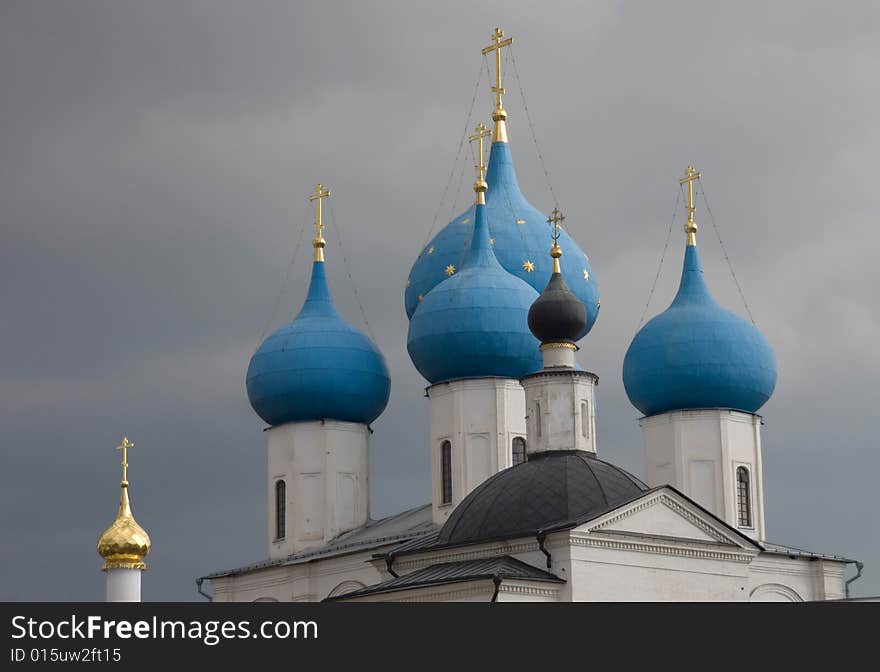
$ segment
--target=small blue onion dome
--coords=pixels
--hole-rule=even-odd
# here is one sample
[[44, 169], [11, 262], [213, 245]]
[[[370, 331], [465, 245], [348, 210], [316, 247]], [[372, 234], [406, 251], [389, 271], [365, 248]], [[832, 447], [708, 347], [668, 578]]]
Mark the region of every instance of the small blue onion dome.
[[327, 284], [324, 261], [315, 261], [312, 268], [311, 284], [305, 303], [296, 318], [276, 331], [265, 340], [250, 361], [246, 381], [248, 396], [253, 409], [268, 424], [274, 426], [284, 423], [326, 419], [369, 424], [383, 412], [389, 399], [390, 379], [384, 357], [370, 339], [343, 320], [334, 307]]
[[475, 222], [471, 244], [461, 263], [461, 268], [434, 287], [419, 304], [410, 321], [407, 347], [411, 358], [418, 371], [431, 383], [463, 378], [486, 377], [518, 378], [539, 370], [542, 366], [538, 342], [528, 329], [528, 312], [538, 293], [526, 282], [507, 272], [497, 260], [491, 246], [485, 214], [485, 205], [477, 204], [474, 212]]
[[[552, 263], [546, 254], [552, 242], [552, 229], [547, 222], [547, 217], [528, 202], [519, 189], [508, 142], [496, 141], [492, 145], [486, 180], [488, 187], [485, 205], [489, 234], [496, 257], [504, 269], [523, 280], [539, 293], [545, 288], [551, 276]], [[474, 220], [474, 206], [454, 219], [438, 233], [421, 252], [411, 269], [405, 294], [405, 310], [411, 320], [419, 303], [419, 296], [426, 296], [433, 288], [446, 279], [445, 268], [449, 265], [459, 266], [468, 247]], [[587, 308], [587, 321], [580, 339], [591, 329], [597, 318], [599, 310], [599, 291], [588, 257], [565, 230], [560, 230], [559, 243], [567, 261], [563, 273], [566, 284]]]
[[625, 356], [623, 367], [623, 382], [631, 403], [646, 416], [677, 410], [705, 408], [725, 408], [754, 413], [769, 399], [774, 390], [777, 377], [777, 363], [771, 346], [757, 327], [719, 305], [711, 295], [706, 285], [696, 245], [687, 245], [679, 291], [669, 308], [649, 321], [636, 335]]

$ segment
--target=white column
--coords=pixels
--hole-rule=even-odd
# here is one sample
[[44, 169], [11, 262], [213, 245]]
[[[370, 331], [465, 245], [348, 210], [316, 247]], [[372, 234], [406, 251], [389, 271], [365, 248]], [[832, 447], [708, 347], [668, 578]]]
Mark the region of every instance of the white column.
[[[760, 428], [762, 419], [758, 415], [724, 409], [679, 410], [640, 419], [644, 439], [647, 482], [651, 487], [669, 483], [733, 527], [759, 541], [765, 538]], [[741, 467], [747, 477], [747, 487], [743, 488], [747, 494], [748, 521], [742, 520], [740, 514], [741, 490], [738, 486], [738, 471]]]
[[[322, 545], [344, 532], [364, 525], [369, 518], [369, 478], [368, 459], [370, 430], [366, 424], [327, 420], [283, 424], [268, 430], [268, 545], [270, 559], [281, 558], [314, 546]], [[276, 496], [278, 481], [284, 481], [284, 515], [283, 536], [278, 537]]]
[[141, 575], [143, 570], [139, 569], [120, 568], [106, 569], [106, 602], [141, 602]]
[[[429, 427], [432, 485], [433, 521], [441, 525], [457, 504], [478, 485], [499, 471], [512, 465], [513, 439], [526, 437], [524, 391], [518, 380], [504, 378], [478, 378], [439, 383], [426, 388], [429, 399]], [[448, 441], [451, 449], [452, 497], [450, 502], [443, 502], [442, 462], [443, 443]]]
[[544, 350], [545, 369], [525, 377], [521, 381], [525, 391], [528, 433], [527, 450], [529, 454], [553, 450], [581, 450], [596, 453], [595, 388], [599, 378], [593, 373], [566, 367], [548, 368], [548, 351], [555, 356], [561, 352], [573, 352], [554, 349], [550, 351]]

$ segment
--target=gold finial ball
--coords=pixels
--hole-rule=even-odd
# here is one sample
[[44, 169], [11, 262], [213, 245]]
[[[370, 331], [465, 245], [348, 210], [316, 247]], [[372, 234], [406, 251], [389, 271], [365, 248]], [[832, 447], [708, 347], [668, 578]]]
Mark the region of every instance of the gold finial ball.
[[497, 122], [500, 121], [506, 121], [507, 117], [507, 114], [505, 110], [501, 108], [497, 108], [499, 109], [494, 110], [492, 116], [493, 121]]
[[554, 242], [553, 246], [551, 247], [550, 254], [552, 258], [557, 259], [562, 256], [562, 249], [558, 244]]
[[486, 180], [476, 180], [473, 187], [474, 191], [478, 193], [485, 192], [488, 190], [488, 186]]

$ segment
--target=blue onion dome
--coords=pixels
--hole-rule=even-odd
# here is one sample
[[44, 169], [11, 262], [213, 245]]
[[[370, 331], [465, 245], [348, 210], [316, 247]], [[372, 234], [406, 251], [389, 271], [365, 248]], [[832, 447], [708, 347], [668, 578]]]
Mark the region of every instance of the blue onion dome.
[[250, 361], [246, 380], [248, 396], [253, 409], [268, 424], [274, 426], [284, 423], [326, 419], [369, 424], [383, 412], [389, 399], [390, 379], [384, 357], [369, 338], [343, 320], [334, 307], [327, 284], [324, 261], [316, 259], [312, 268], [311, 283], [305, 303], [296, 318], [273, 333], [264, 341]]
[[[547, 221], [547, 217], [528, 202], [520, 190], [516, 177], [509, 144], [503, 141], [494, 141], [492, 145], [486, 180], [488, 187], [485, 206], [489, 235], [496, 257], [504, 269], [523, 280], [538, 292], [544, 289], [551, 277], [551, 262], [546, 253], [552, 242], [552, 230]], [[408, 317], [412, 318], [421, 299], [446, 278], [445, 270], [450, 264], [459, 267], [469, 242], [474, 220], [473, 206], [455, 218], [435, 236], [422, 251], [411, 269], [405, 293], [405, 306]], [[581, 337], [591, 329], [599, 313], [599, 292], [588, 257], [566, 231], [561, 230], [559, 243], [568, 261], [563, 271], [564, 278], [571, 291], [586, 305], [587, 321]]]
[[542, 345], [568, 343], [573, 345], [584, 331], [587, 320], [587, 313], [584, 304], [568, 287], [563, 277], [558, 259], [563, 252], [555, 243], [550, 253], [554, 260], [554, 268], [547, 286], [530, 308], [528, 316], [529, 329], [538, 338]]
[[669, 308], [649, 321], [636, 335], [625, 356], [623, 367], [623, 382], [631, 403], [646, 416], [677, 410], [708, 408], [725, 408], [754, 413], [769, 399], [774, 390], [777, 377], [777, 363], [769, 342], [754, 325], [719, 305], [711, 295], [705, 281], [696, 245], [690, 243], [686, 248], [679, 291]]
[[527, 327], [529, 307], [537, 297], [536, 291], [524, 281], [506, 271], [497, 260], [490, 242], [484, 204], [477, 204], [474, 213], [475, 222], [471, 244], [463, 258], [460, 270], [453, 264], [449, 264], [450, 275], [431, 290], [419, 304], [410, 321], [407, 347], [411, 358], [418, 371], [431, 383], [463, 378], [484, 377], [518, 378], [541, 369], [540, 345]]

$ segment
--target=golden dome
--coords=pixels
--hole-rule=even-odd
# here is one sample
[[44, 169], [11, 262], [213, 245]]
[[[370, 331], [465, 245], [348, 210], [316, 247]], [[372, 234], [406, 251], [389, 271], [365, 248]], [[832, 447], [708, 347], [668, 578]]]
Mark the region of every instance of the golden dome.
[[119, 510], [116, 520], [102, 533], [97, 542], [97, 550], [100, 556], [104, 559], [103, 570], [122, 568], [127, 569], [145, 569], [144, 557], [150, 552], [151, 542], [148, 534], [135, 520], [132, 514], [128, 494], [128, 481], [122, 481], [121, 485], [122, 489]]

